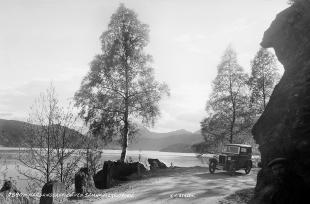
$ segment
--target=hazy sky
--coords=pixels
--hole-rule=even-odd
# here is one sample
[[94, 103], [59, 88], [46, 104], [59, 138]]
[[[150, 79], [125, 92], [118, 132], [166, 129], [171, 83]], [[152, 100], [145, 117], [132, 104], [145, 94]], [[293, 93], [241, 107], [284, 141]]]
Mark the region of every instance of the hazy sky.
[[52, 81], [63, 104], [69, 100], [79, 88], [81, 80], [89, 70], [89, 64], [95, 55], [100, 53], [100, 46], [99, 37], [106, 29], [111, 16], [121, 3], [137, 12], [139, 19], [150, 26], [150, 42], [146, 51], [154, 57], [154, 66], [156, 77], [159, 81], [165, 81], [171, 89], [171, 97], [163, 99], [160, 106], [162, 114], [153, 130], [162, 132], [180, 129], [195, 131], [199, 129], [201, 121], [205, 115], [205, 105], [211, 90], [211, 83], [216, 75], [216, 67], [226, 47], [230, 44], [236, 49], [240, 63], [248, 73], [250, 62], [258, 48], [264, 32], [269, 26], [277, 13], [288, 6], [286, 0], [122, 0], [0, 0], [0, 118], [25, 120], [31, 106], [38, 95], [45, 90]]

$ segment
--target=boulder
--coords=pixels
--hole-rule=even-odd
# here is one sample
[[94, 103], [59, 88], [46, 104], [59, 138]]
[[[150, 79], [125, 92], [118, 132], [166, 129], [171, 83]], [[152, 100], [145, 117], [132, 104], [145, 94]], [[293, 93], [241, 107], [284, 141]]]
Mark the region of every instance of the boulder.
[[100, 189], [104, 189], [104, 171], [102, 170], [98, 171], [93, 177], [94, 183], [96, 188]]
[[94, 178], [95, 187], [99, 189], [103, 189], [110, 188], [116, 180], [123, 181], [128, 180], [128, 177], [133, 174], [137, 174], [139, 178], [143, 173], [147, 171], [143, 164], [142, 164], [138, 162], [129, 163], [125, 163], [118, 161], [105, 161], [104, 164], [103, 169], [99, 171], [95, 174], [93, 178]]
[[147, 172], [147, 170], [143, 164], [139, 162], [133, 162], [135, 163], [130, 163], [132, 169], [136, 171], [133, 173], [136, 173], [139, 178], [146, 172]]
[[79, 170], [75, 175], [74, 182], [75, 180], [75, 193], [83, 195], [90, 192], [93, 185], [92, 177], [89, 173], [89, 169], [84, 167], [80, 169]]
[[136, 174], [141, 174], [147, 171], [146, 170], [146, 169], [143, 164], [142, 164], [138, 162], [127, 163], [123, 163], [119, 161], [115, 162], [114, 162], [112, 170], [113, 171], [112, 176], [113, 179], [118, 180], [127, 180], [129, 175]]
[[148, 163], [150, 164], [150, 170], [157, 169], [157, 168], [162, 169], [164, 169], [168, 167], [162, 162], [157, 159], [148, 159]]
[[7, 204], [30, 204], [34, 203], [34, 199], [21, 195], [21, 192], [15, 187], [11, 181], [7, 180], [5, 180], [3, 185], [1, 189], [0, 190], [0, 203]]
[[112, 183], [112, 172], [111, 170], [113, 166], [113, 161], [105, 161], [103, 167], [103, 169], [97, 172], [93, 177], [94, 183], [96, 188], [101, 189], [106, 189], [111, 187]]
[[[276, 158], [286, 158], [288, 175], [295, 175], [296, 179], [300, 177], [308, 190], [310, 186], [310, 26], [310, 0], [299, 0], [290, 7], [279, 13], [268, 29], [264, 34], [263, 40], [261, 44], [263, 48], [274, 48], [276, 54], [279, 60], [283, 65], [285, 70], [283, 76], [271, 95], [270, 100], [263, 113], [252, 129], [253, 137], [259, 145], [259, 149], [261, 153], [261, 161], [262, 169], [258, 177], [255, 196], [270, 189], [275, 184], [267, 180], [273, 177], [272, 172], [267, 164]], [[302, 186], [296, 187], [300, 192], [304, 190]]]
[[1, 186], [0, 192], [8, 191], [13, 192], [20, 193], [10, 180], [5, 180], [2, 187]]
[[112, 171], [113, 165], [114, 165], [112, 161], [105, 161], [104, 164], [103, 169], [104, 175], [103, 179], [104, 183], [104, 188], [110, 188], [112, 185]]
[[59, 204], [64, 203], [67, 199], [66, 195], [65, 194], [65, 186], [64, 184], [57, 181], [50, 181], [46, 183], [45, 183], [43, 187], [42, 186], [42, 191], [40, 199], [40, 204]]

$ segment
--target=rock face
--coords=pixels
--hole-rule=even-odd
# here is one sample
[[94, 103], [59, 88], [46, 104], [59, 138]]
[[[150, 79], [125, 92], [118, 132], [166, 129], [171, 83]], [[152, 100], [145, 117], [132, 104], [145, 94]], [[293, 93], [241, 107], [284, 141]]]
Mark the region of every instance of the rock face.
[[265, 32], [263, 40], [261, 44], [264, 48], [274, 48], [276, 54], [279, 60], [283, 65], [285, 70], [284, 74], [278, 85], [276, 86], [268, 104], [264, 112], [252, 129], [252, 132], [256, 141], [259, 145], [259, 149], [261, 153], [262, 165], [263, 168], [258, 179], [256, 189], [256, 194], [263, 189], [268, 183], [267, 178], [270, 178], [271, 171], [267, 167], [268, 162], [276, 158], [281, 157], [287, 158], [289, 162], [289, 168], [292, 173], [301, 177], [309, 189], [310, 183], [310, 25], [310, 0], [301, 0], [285, 10], [278, 14], [276, 18], [272, 23], [269, 29]]

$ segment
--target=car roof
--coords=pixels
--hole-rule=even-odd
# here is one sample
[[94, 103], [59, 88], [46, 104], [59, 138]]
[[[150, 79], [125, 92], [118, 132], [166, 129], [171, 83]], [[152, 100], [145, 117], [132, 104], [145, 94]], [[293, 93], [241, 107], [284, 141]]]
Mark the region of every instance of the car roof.
[[251, 145], [241, 144], [227, 144], [224, 146], [236, 146], [248, 148], [251, 148]]

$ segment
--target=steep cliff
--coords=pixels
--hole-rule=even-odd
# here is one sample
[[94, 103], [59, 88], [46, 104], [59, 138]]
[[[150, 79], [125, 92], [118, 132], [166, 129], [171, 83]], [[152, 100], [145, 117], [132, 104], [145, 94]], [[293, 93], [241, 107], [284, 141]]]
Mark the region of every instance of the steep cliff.
[[261, 45], [265, 48], [274, 48], [276, 54], [279, 60], [283, 65], [285, 70], [284, 74], [278, 85], [276, 86], [268, 104], [264, 112], [252, 129], [252, 132], [261, 152], [263, 171], [262, 176], [258, 179], [258, 183], [269, 177], [271, 172], [267, 169], [267, 163], [278, 157], [283, 157], [289, 160], [290, 167], [297, 175], [301, 176], [308, 186], [310, 186], [310, 0], [301, 0], [279, 13], [265, 33]]

